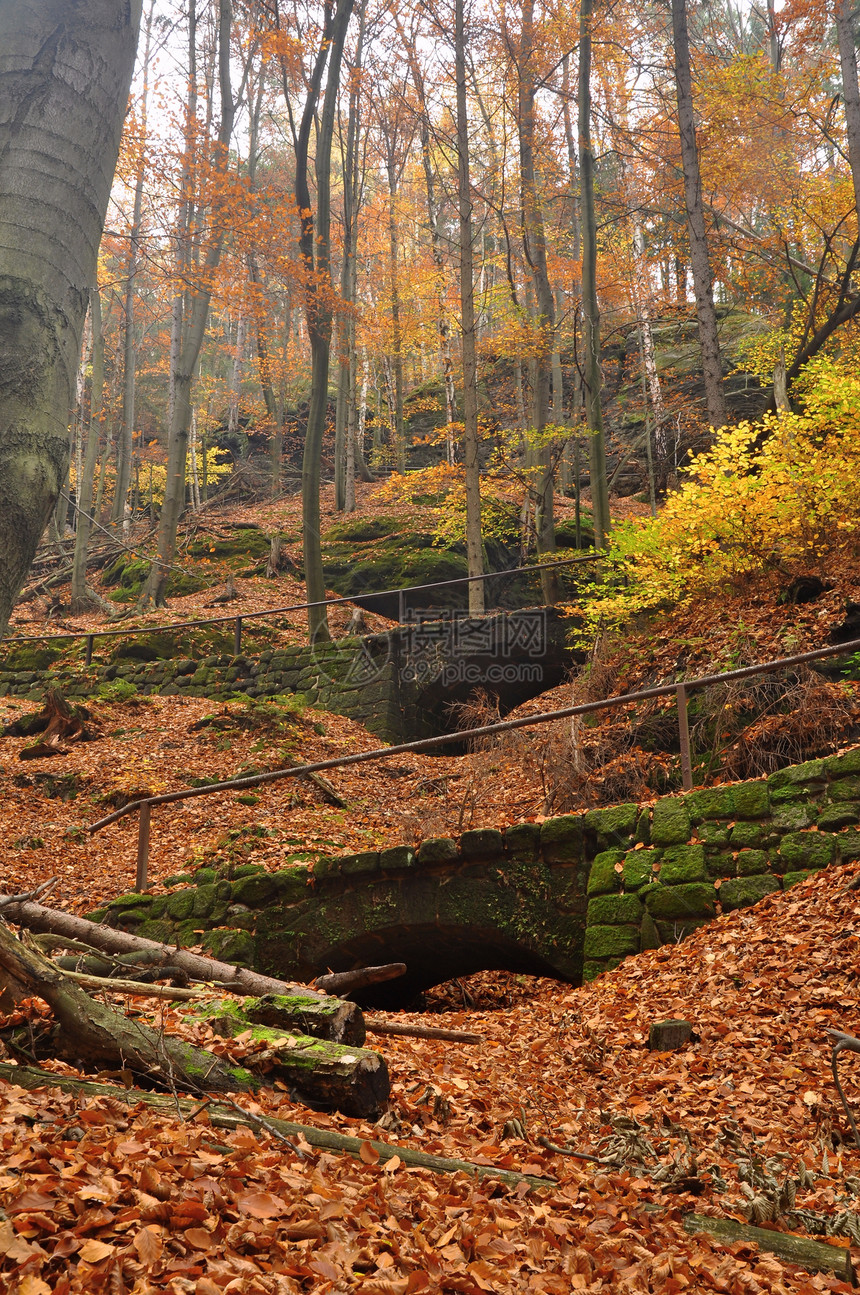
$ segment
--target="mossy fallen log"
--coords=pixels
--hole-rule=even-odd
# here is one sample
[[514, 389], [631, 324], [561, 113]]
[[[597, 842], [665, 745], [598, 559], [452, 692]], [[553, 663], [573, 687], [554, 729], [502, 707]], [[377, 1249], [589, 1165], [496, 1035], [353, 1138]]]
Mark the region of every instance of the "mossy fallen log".
[[354, 1117], [365, 1118], [377, 1113], [390, 1096], [390, 1082], [385, 1058], [368, 1049], [340, 1045], [327, 1040], [307, 1036], [295, 1030], [296, 1013], [291, 998], [270, 994], [262, 999], [215, 999], [189, 1004], [186, 1013], [206, 1022], [217, 1032], [226, 1037], [247, 1036], [262, 1048], [256, 1063], [265, 1060], [269, 1079], [285, 1082], [300, 1099], [315, 1105], [332, 1108]]
[[793, 1263], [812, 1271], [832, 1272], [852, 1286], [856, 1285], [850, 1250], [846, 1247], [837, 1246], [788, 1233], [757, 1227], [729, 1218], [721, 1218], [689, 1213], [683, 1216], [683, 1226], [689, 1234], [708, 1233], [719, 1241], [754, 1243], [763, 1251], [772, 1253], [785, 1262]]
[[214, 982], [233, 993], [258, 996], [272, 993], [293, 998], [301, 1021], [300, 1032], [356, 1047], [364, 1043], [366, 1035], [363, 1015], [356, 1004], [317, 993], [310, 989], [264, 976], [245, 968], [223, 963], [112, 928], [30, 901], [3, 904], [3, 915], [6, 920], [36, 932], [48, 932], [82, 942], [102, 952], [122, 954], [148, 952], [160, 955], [166, 965], [179, 968], [191, 979], [207, 983]]
[[[525, 1184], [532, 1189], [558, 1187], [557, 1180], [525, 1174], [517, 1171], [429, 1154], [410, 1147], [359, 1138], [271, 1117], [262, 1118], [243, 1111], [237, 1107], [227, 1107], [214, 1102], [207, 1104], [204, 1116], [214, 1128], [231, 1129], [241, 1126], [268, 1129], [290, 1140], [302, 1138], [312, 1147], [362, 1158], [362, 1148], [372, 1147], [382, 1165], [396, 1157], [406, 1166], [421, 1168], [440, 1174], [464, 1173], [479, 1179], [487, 1178], [497, 1180], [512, 1188]], [[56, 1089], [88, 1096], [108, 1096], [127, 1107], [143, 1104], [175, 1118], [177, 1107], [184, 1117], [200, 1110], [200, 1102], [133, 1089], [127, 1089], [41, 1071], [36, 1068], [0, 1063], [0, 1079], [31, 1091], [42, 1088]]]

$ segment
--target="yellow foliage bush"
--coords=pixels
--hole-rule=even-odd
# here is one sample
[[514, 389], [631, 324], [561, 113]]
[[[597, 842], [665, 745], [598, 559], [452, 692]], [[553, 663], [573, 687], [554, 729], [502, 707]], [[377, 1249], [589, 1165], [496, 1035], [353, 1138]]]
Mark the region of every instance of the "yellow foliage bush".
[[633, 615], [670, 604], [681, 605], [714, 593], [745, 574], [796, 562], [820, 564], [830, 555], [855, 545], [860, 535], [860, 377], [829, 356], [810, 362], [792, 392], [804, 402], [802, 411], [765, 416], [761, 421], [721, 429], [711, 449], [695, 458], [686, 470], [679, 490], [670, 496], [655, 519], [620, 524], [612, 534], [612, 549], [602, 577], [588, 586], [577, 609], [589, 628], [619, 626]]

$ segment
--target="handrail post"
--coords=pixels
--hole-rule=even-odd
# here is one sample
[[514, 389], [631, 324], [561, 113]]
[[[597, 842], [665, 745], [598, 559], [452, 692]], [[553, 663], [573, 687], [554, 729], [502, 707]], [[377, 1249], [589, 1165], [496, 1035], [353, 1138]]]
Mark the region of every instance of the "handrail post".
[[398, 592], [398, 623], [401, 625], [405, 623], [405, 591], [401, 588]]
[[151, 806], [148, 800], [141, 802], [139, 814], [138, 845], [136, 867], [135, 891], [140, 892], [146, 888], [148, 879], [148, 864], [150, 839]]
[[234, 654], [239, 655], [241, 650], [242, 628], [242, 617], [238, 615], [235, 619], [234, 632]]
[[676, 692], [682, 776], [682, 784], [685, 791], [691, 791], [693, 786], [687, 695], [686, 684], [681, 683], [676, 686]]
[[86, 636], [85, 654], [85, 658], [84, 660], [85, 666], [89, 666], [92, 661], [94, 637], [91, 633]]

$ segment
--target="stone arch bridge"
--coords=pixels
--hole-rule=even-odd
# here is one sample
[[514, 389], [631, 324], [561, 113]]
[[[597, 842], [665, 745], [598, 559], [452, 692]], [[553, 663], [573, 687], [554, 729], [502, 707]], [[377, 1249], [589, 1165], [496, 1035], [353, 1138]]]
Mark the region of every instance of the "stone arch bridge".
[[170, 895], [124, 894], [93, 917], [153, 939], [203, 945], [215, 955], [287, 979], [307, 981], [326, 971], [400, 960], [407, 964], [407, 976], [365, 992], [366, 1003], [404, 1005], [433, 984], [483, 969], [507, 969], [581, 983], [638, 951], [675, 941], [724, 912], [755, 903], [808, 877], [815, 870], [860, 856], [860, 750], [788, 768], [763, 779], [662, 798], [649, 808], [628, 804], [494, 830], [468, 831], [460, 839], [426, 839], [417, 850], [401, 847], [320, 860], [311, 866], [288, 862], [276, 873], [249, 864], [221, 873], [205, 868], [178, 878]]

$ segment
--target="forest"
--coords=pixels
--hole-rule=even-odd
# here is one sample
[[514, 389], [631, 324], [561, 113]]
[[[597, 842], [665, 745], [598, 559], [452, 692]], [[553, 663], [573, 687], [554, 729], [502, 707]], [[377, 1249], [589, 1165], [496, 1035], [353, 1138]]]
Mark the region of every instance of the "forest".
[[860, 919], [860, 288], [860, 105], [856, 15], [846, 0], [580, 5], [273, 0], [0, 0], [0, 1284], [13, 1295], [261, 1295], [607, 1291], [801, 1295], [854, 1290], [860, 1242], [857, 930]]

